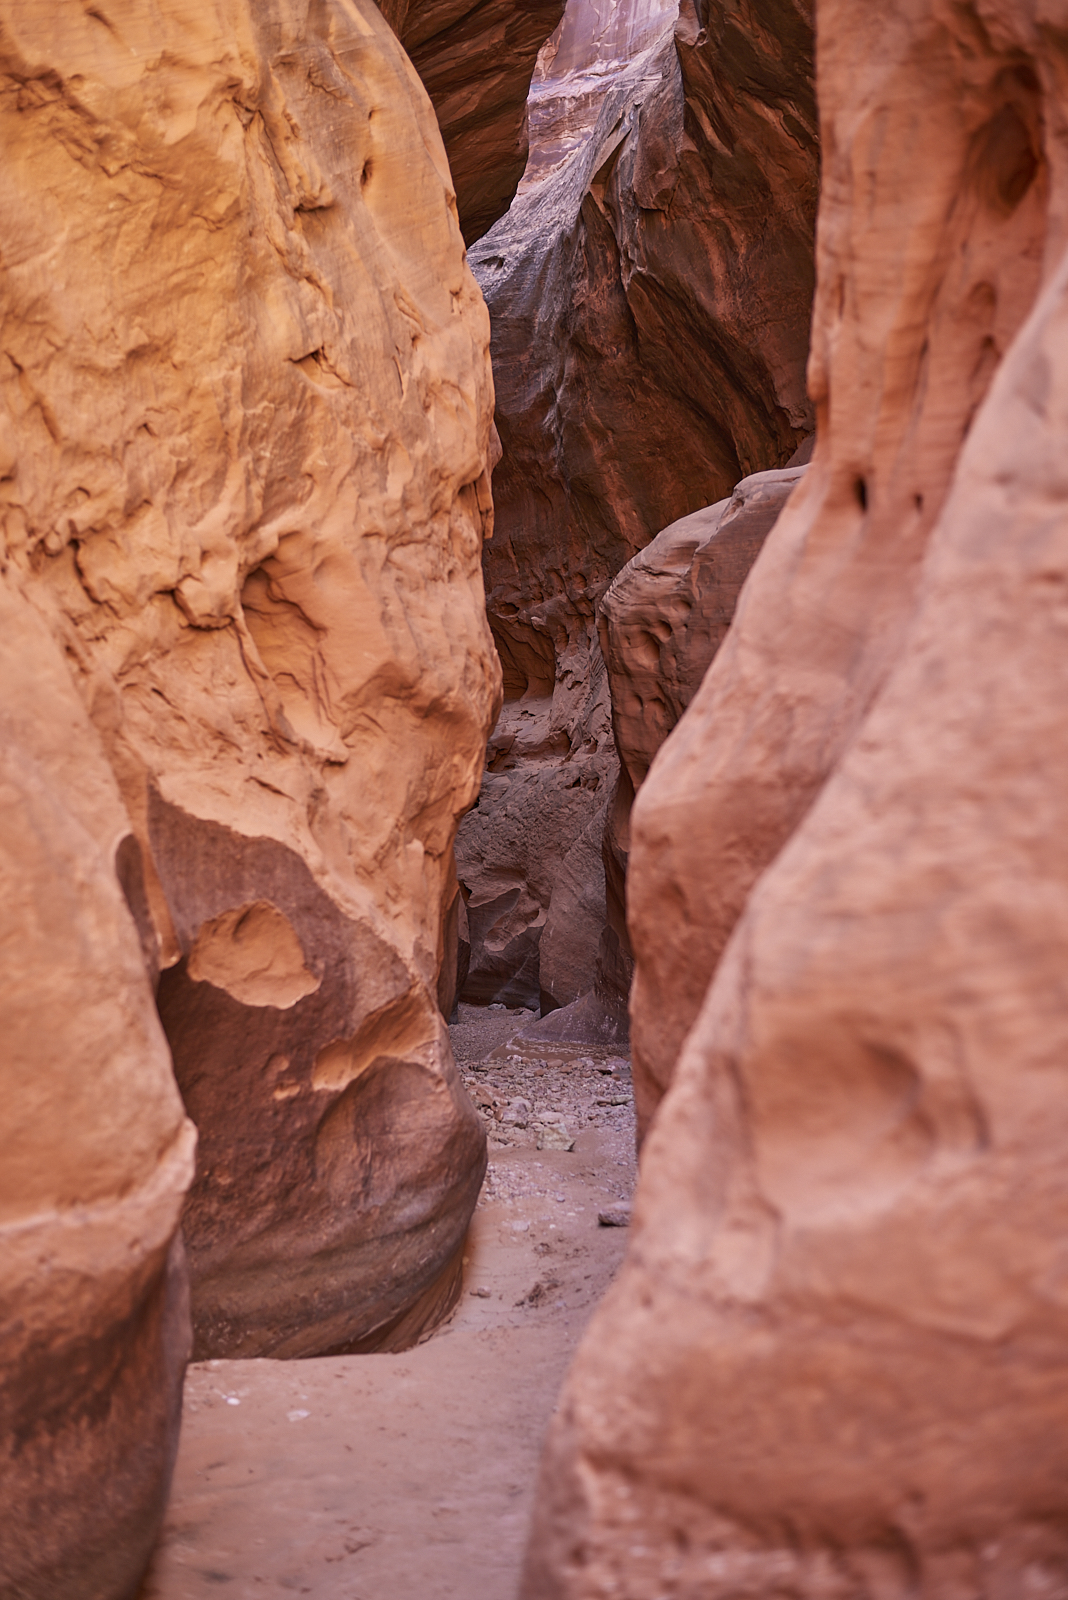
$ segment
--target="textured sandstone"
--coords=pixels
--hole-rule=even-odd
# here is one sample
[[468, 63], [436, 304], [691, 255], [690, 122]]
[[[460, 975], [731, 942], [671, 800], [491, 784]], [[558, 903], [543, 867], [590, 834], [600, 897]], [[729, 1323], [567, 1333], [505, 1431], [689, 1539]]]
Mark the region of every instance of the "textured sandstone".
[[54, 639], [32, 607], [0, 583], [0, 1008], [2, 1120], [0, 1126], [0, 1592], [5, 1600], [121, 1600], [137, 1586], [162, 1514], [177, 1442], [182, 1381], [190, 1343], [187, 1279], [177, 1230], [182, 1202], [192, 1177], [194, 1136], [175, 1086], [138, 935], [118, 879], [135, 895], [137, 848], [112, 774]]
[[158, 1002], [187, 1109], [201, 1132], [198, 1172], [184, 1219], [200, 1352], [290, 1355], [412, 1339], [448, 1307], [485, 1156], [482, 1130], [456, 1076], [438, 1003], [438, 984], [456, 914], [452, 842], [458, 816], [474, 797], [500, 680], [483, 611], [480, 550], [490, 519], [491, 392], [486, 310], [467, 265], [432, 109], [397, 41], [370, 0], [224, 2], [202, 17], [183, 7], [150, 15], [132, 0], [77, 14], [10, 3], [0, 6], [3, 262], [4, 527], [9, 560], [64, 645], [122, 791], [143, 861], [142, 938], [161, 970]]
[[[688, 706], [726, 635], [745, 579], [767, 536], [806, 467], [798, 466], [746, 477], [731, 497], [671, 524], [629, 562], [609, 588], [598, 609], [599, 636], [610, 682], [613, 732], [622, 770], [606, 816], [602, 844], [606, 886], [606, 923], [600, 946], [595, 984], [598, 1014], [618, 1018], [618, 1037], [628, 1037], [625, 1022], [634, 967], [626, 919], [626, 882], [630, 843], [630, 818], [635, 792], [644, 781], [654, 757]], [[554, 1024], [586, 1037], [586, 1005], [581, 1016]]]
[[[766, 0], [744, 11], [713, 3], [702, 27], [687, 6], [673, 33], [607, 82], [594, 129], [557, 171], [523, 195], [470, 253], [492, 314], [498, 426], [505, 454], [493, 477], [497, 532], [484, 558], [489, 616], [505, 669], [506, 727], [540, 702], [538, 763], [542, 813], [550, 822], [579, 771], [604, 801], [616, 774], [595, 621], [597, 603], [619, 570], [665, 526], [729, 494], [744, 475], [784, 463], [812, 427], [804, 380], [812, 290], [817, 151], [811, 69], [811, 14], [806, 0]], [[460, 852], [460, 880], [482, 896], [482, 859], [498, 825], [492, 790], [480, 801], [479, 843], [472, 869], [466, 822]], [[533, 940], [539, 916], [550, 917], [543, 894], [525, 892]]]
[[633, 1253], [580, 1354], [546, 1468], [526, 1595], [880, 1597], [968, 1600], [1063, 1594], [1068, 1586], [1068, 1537], [1061, 1509], [1068, 1431], [1066, 1113], [1058, 1079], [1068, 1048], [1062, 965], [1068, 886], [1064, 823], [1068, 506], [1068, 260], [993, 384], [933, 538], [914, 625], [857, 741], [748, 905], [681, 1057], [676, 1080], [646, 1144]]
[[[981, 28], [978, 8], [905, 0], [878, 15], [854, 0], [820, 0], [821, 96], [829, 146], [814, 375], [822, 422], [814, 463], [759, 556], [729, 637], [637, 799], [644, 890], [632, 922], [643, 978], [643, 1039], [678, 991], [652, 992], [650, 951], [659, 939], [686, 965], [679, 926], [727, 878], [727, 842], [768, 841], [774, 776], [794, 808], [794, 833], [754, 887], [682, 1048], [674, 1080], [646, 1142], [629, 1259], [581, 1348], [546, 1452], [523, 1595], [821, 1600], [992, 1600], [1068, 1593], [1068, 1539], [1061, 1505], [1068, 1406], [1064, 1097], [1057, 1079], [1068, 1045], [1062, 966], [1068, 879], [1063, 812], [1068, 762], [1063, 726], [1068, 570], [1068, 255], [1065, 259], [1063, 85], [1068, 9], [1047, 7], [1042, 32], [1021, 3]], [[650, 842], [655, 825], [678, 867], [653, 897]], [[707, 920], [687, 927], [691, 966], [714, 963]], [[722, 842], [723, 804], [727, 783], [736, 785], [733, 834]], [[1021, 330], [1044, 259], [1049, 285]], [[924, 162], [911, 161], [905, 130], [923, 139]], [[846, 173], [865, 174], [853, 208]], [[1017, 334], [991, 387], [989, 368]]]
[[732, 621], [741, 588], [771, 528], [806, 469], [798, 466], [748, 477], [739, 484], [731, 497], [671, 524], [627, 564], [606, 593], [599, 610], [600, 641], [610, 680], [614, 736], [621, 760], [636, 791], [644, 781], [653, 758], [693, 698]]
[[530, 155], [519, 190], [524, 193], [555, 171], [589, 134], [596, 123], [604, 93], [615, 77], [642, 53], [655, 47], [674, 26], [679, 9], [677, 0], [573, 0], [558, 27], [539, 52], [528, 99]]
[[977, 9], [910, 0], [885, 15], [838, 0], [823, 0], [820, 72], [824, 147], [819, 272], [809, 379], [819, 415], [819, 444], [810, 474], [782, 517], [755, 568], [734, 628], [682, 724], [658, 760], [635, 806], [628, 891], [637, 966], [632, 1004], [636, 1105], [643, 1130], [662, 1094], [724, 946], [752, 886], [809, 808], [884, 679], [913, 606], [917, 574], [963, 439], [998, 362], [1034, 298], [1047, 236], [1048, 180], [1041, 150], [1044, 99], [1023, 29], [987, 32]]
[[392, 7], [382, 6], [398, 33], [434, 104], [452, 175], [464, 238], [469, 242], [480, 238], [508, 209], [528, 161], [527, 97], [538, 53], [562, 17], [565, 0], [409, 0], [398, 7], [395, 0]]

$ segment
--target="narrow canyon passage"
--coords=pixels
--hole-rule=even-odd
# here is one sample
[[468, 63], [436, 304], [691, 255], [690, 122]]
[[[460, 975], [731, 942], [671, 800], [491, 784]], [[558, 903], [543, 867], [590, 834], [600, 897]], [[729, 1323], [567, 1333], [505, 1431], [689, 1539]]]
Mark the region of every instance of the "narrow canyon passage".
[[1068, 1600], [1068, 647], [1068, 0], [92, 0], [0, 0], [0, 1532], [2, 1600]]
[[[635, 1176], [629, 1070], [620, 1056], [587, 1051], [508, 1059], [506, 1042], [529, 1013], [464, 1006], [451, 1031], [458, 1064], [490, 1132], [491, 1160], [465, 1252], [464, 1289], [454, 1317], [425, 1344], [401, 1353], [286, 1361], [206, 1361], [188, 1369], [179, 1457], [165, 1526], [139, 1600], [198, 1600], [302, 1594], [329, 1600], [514, 1600], [544, 1433], [577, 1341], [622, 1258], [626, 1229], [598, 1224], [598, 1216], [626, 1207]], [[573, 1142], [574, 1149], [536, 1148]]]

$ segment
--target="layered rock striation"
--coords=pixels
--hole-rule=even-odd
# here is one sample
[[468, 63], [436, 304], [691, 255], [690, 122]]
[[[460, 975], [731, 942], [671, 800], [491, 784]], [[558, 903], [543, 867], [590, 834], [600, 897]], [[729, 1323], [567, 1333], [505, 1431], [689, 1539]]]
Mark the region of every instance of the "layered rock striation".
[[[894, 659], [913, 607], [920, 567], [961, 446], [996, 367], [1034, 298], [1047, 242], [1049, 202], [1041, 83], [1014, 38], [987, 34], [969, 10], [949, 23], [937, 5], [918, 5], [881, 22], [828, 3], [822, 57], [824, 157], [819, 296], [815, 307], [810, 381], [819, 416], [819, 450], [806, 486], [796, 495], [747, 591], [739, 621], [681, 728], [653, 772], [635, 811], [630, 890], [637, 963], [633, 1004], [636, 1098], [641, 1126], [647, 1125], [748, 892], [808, 809], [857, 728]], [[908, 226], [897, 225], [905, 170]], [[859, 199], [859, 168], [869, 173], [867, 202]], [[668, 899], [677, 914], [659, 928]], [[675, 1003], [661, 1003], [668, 982]]]
[[673, 28], [678, 17], [678, 0], [629, 0], [624, 5], [611, 0], [587, 0], [569, 5], [559, 25], [540, 50], [531, 82], [528, 104], [530, 155], [519, 190], [525, 193], [549, 176], [589, 135], [597, 121], [605, 91], [639, 56], [654, 49]]
[[481, 545], [491, 525], [492, 390], [485, 305], [468, 268], [433, 108], [371, 0], [308, 7], [229, 0], [206, 21], [173, 7], [151, 17], [133, 3], [61, 18], [53, 8], [2, 7], [3, 401], [9, 420], [0, 490], [9, 567], [64, 649], [129, 814], [127, 863], [179, 1087], [201, 1138], [197, 1172], [184, 1217], [199, 1355], [295, 1355], [408, 1343], [443, 1314], [457, 1291], [461, 1246], [484, 1168], [484, 1135], [454, 1069], [440, 1006], [452, 1006], [447, 955], [458, 917], [452, 847], [458, 817], [476, 796], [500, 679], [482, 603]]
[[645, 1145], [630, 1254], [573, 1367], [546, 1454], [523, 1592], [526, 1597], [743, 1595], [985, 1597], [1062, 1591], [1068, 1581], [1068, 1539], [1058, 1510], [1068, 1389], [1060, 1244], [1068, 1211], [1059, 1069], [1067, 1021], [1058, 962], [1065, 902], [1063, 684], [1068, 531], [1061, 464], [1068, 432], [1068, 263], [1063, 215], [1063, 7], [1036, 24], [1030, 6], [986, 8], [904, 0], [878, 15], [853, 0], [820, 0], [820, 88], [826, 159], [812, 381], [821, 419], [813, 465], [764, 544], [723, 647], [639, 793], [632, 822], [631, 925], [639, 965], [634, 1015], [648, 1098], [674, 1073]]
[[[506, 714], [492, 748], [488, 789], [460, 837], [460, 875], [473, 904], [498, 899], [510, 858], [503, 810], [521, 803], [528, 835], [539, 831], [533, 817], [565, 812], [565, 797], [577, 785], [592, 796], [555, 835], [555, 851], [576, 849], [597, 805], [608, 804], [617, 778], [606, 684], [597, 638], [596, 605], [619, 570], [665, 526], [728, 495], [744, 475], [785, 464], [812, 426], [804, 379], [812, 291], [817, 162], [810, 8], [801, 0], [764, 0], [744, 13], [713, 3], [702, 25], [687, 6], [674, 29], [607, 82], [594, 129], [553, 173], [524, 193], [470, 254], [491, 311], [499, 430], [505, 454], [495, 474], [496, 533], [485, 560], [488, 611], [505, 673]], [[555, 865], [523, 871], [508, 926], [492, 925], [498, 953], [512, 945], [523, 960], [554, 916], [541, 882], [555, 882]], [[532, 802], [525, 748], [536, 765], [538, 798]], [[587, 948], [584, 971], [596, 972], [597, 950]], [[540, 984], [546, 1005], [565, 998]]]

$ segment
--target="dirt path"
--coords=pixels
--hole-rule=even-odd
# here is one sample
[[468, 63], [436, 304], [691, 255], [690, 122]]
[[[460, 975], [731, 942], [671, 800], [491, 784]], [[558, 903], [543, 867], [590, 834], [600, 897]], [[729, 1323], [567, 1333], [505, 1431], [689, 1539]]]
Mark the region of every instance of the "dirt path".
[[[555, 1050], [553, 1058], [479, 1061], [513, 1032], [521, 1016], [466, 1007], [453, 1035], [458, 1060], [490, 1132], [491, 1166], [471, 1231], [463, 1297], [451, 1323], [426, 1344], [407, 1353], [292, 1362], [250, 1361], [200, 1363], [189, 1369], [180, 1453], [165, 1529], [141, 1600], [263, 1599], [305, 1594], [319, 1600], [514, 1600], [541, 1440], [574, 1345], [622, 1257], [626, 1230], [598, 1225], [598, 1211], [619, 1206], [632, 1187], [634, 1171], [629, 1081], [621, 1065]], [[574, 1142], [574, 1150], [536, 1147], [542, 1144]]]

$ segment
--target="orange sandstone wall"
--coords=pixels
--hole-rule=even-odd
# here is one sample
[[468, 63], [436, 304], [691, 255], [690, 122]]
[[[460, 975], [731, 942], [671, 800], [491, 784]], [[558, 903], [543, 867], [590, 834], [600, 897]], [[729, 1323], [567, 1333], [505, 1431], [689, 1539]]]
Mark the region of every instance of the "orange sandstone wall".
[[1064, 820], [1068, 516], [1063, 464], [1068, 431], [1068, 259], [1062, 222], [1066, 8], [956, 6], [907, 0], [885, 9], [821, 0], [820, 88], [827, 166], [812, 378], [822, 424], [813, 464], [760, 553], [730, 634], [699, 694], [656, 760], [636, 805], [632, 923], [644, 987], [634, 1002], [647, 1070], [670, 1031], [653, 1032], [650, 953], [658, 937], [676, 953], [658, 1007], [687, 1038], [646, 1142], [629, 1257], [576, 1357], [547, 1446], [522, 1595], [592, 1597], [992, 1600], [1068, 1589], [1068, 1537], [1062, 1509], [1068, 1403], [1064, 1069], [1068, 1037], [1062, 966], [1068, 881]]
[[841, 0], [824, 0], [818, 16], [822, 187], [809, 385], [818, 415], [818, 445], [811, 471], [774, 531], [743, 595], [737, 622], [683, 722], [652, 771], [634, 810], [628, 900], [636, 965], [632, 1010], [636, 1102], [643, 1132], [665, 1088], [721, 953], [753, 885], [800, 822], [848, 744], [885, 678], [915, 604], [918, 574], [962, 444], [995, 369], [1034, 299], [1060, 202], [1051, 197], [1050, 161], [1057, 161], [1054, 64], [1019, 6], [989, 27], [978, 4], [959, 7], [918, 0], [874, 10]]
[[137, 852], [115, 781], [53, 635], [36, 611], [5, 582], [0, 585], [0, 1095], [0, 1596], [31, 1600], [71, 1595], [83, 1600], [112, 1600], [135, 1589], [161, 1517], [178, 1437], [182, 1380], [191, 1342], [187, 1276], [177, 1224], [193, 1172], [195, 1133], [182, 1108], [135, 926], [119, 882]]
[[436, 992], [457, 895], [451, 848], [458, 818], [477, 792], [485, 740], [499, 697], [499, 671], [484, 613], [480, 552], [492, 518], [489, 478], [493, 399], [487, 311], [466, 262], [449, 174], [429, 100], [372, 0], [274, 0], [152, 10], [121, 0], [99, 12], [0, 3], [0, 186], [4, 531], [9, 571], [62, 646], [129, 815], [132, 893], [182, 1096], [201, 1137], [196, 1176], [184, 1217], [199, 1354], [294, 1355], [410, 1341], [445, 1312], [458, 1288], [459, 1253], [484, 1166], [484, 1137], [455, 1072]]

